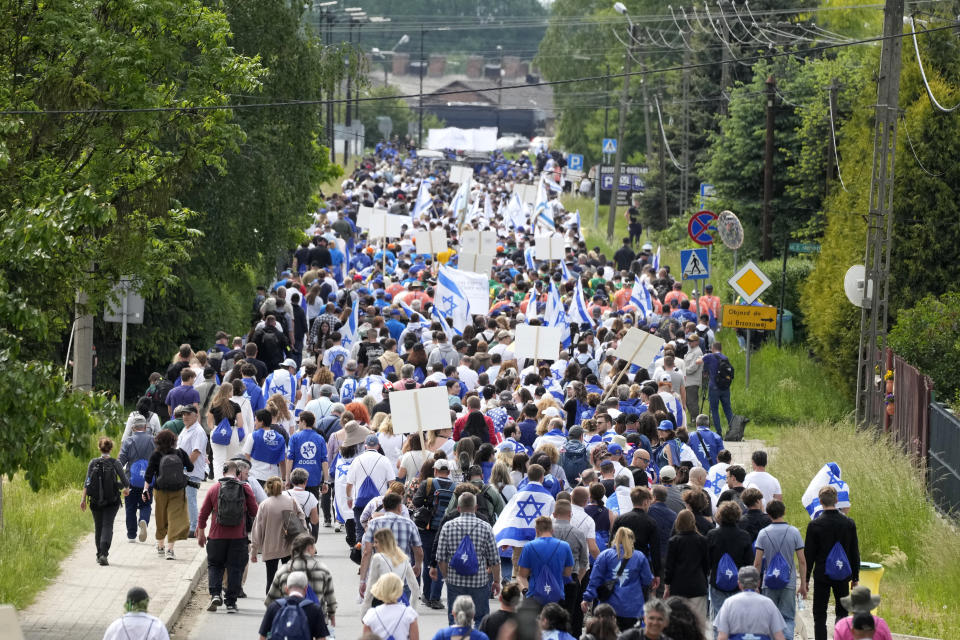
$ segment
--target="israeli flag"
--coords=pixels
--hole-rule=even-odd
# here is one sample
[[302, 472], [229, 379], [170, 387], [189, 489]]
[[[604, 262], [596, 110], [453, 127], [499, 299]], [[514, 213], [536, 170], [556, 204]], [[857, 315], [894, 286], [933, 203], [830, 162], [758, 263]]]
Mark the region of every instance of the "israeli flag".
[[438, 282], [433, 306], [439, 306], [442, 314], [452, 319], [452, 326], [458, 333], [462, 332], [469, 322], [469, 302], [456, 281], [456, 274], [452, 275], [449, 267], [441, 266], [438, 275]]
[[559, 292], [555, 284], [551, 279], [550, 288], [548, 292], [544, 315], [544, 319], [548, 326], [553, 326], [550, 323], [557, 314], [558, 310], [563, 308]]
[[536, 270], [536, 264], [534, 255], [535, 251], [535, 247], [531, 245], [524, 250], [525, 267], [529, 270]]
[[541, 178], [538, 187], [537, 199], [534, 206], [535, 225], [546, 228], [549, 232], [556, 231], [556, 225], [553, 217], [553, 213], [552, 209], [549, 205], [547, 189], [545, 187], [545, 181]]
[[461, 332], [451, 328], [443, 314], [440, 311], [436, 304], [434, 304], [431, 309], [431, 317], [435, 320], [440, 323], [442, 329], [449, 339], [456, 335], [461, 335]]
[[716, 512], [718, 498], [726, 489], [727, 467], [730, 467], [729, 463], [718, 463], [709, 468], [707, 473], [707, 477], [704, 485], [704, 489], [710, 497], [712, 505], [712, 510]]
[[563, 184], [554, 180], [549, 178], [545, 171], [542, 177], [542, 180], [550, 190], [556, 193], [561, 193], [563, 190]]
[[287, 400], [289, 409], [293, 410], [296, 402], [296, 393], [299, 376], [295, 376], [285, 369], [278, 369], [269, 374], [265, 380], [262, 391], [266, 399], [275, 394], [283, 395]]
[[467, 213], [469, 206], [470, 186], [471, 180], [467, 178], [460, 186], [456, 192], [451, 202], [451, 206], [455, 219], [459, 222]]
[[524, 205], [520, 199], [518, 194], [514, 192], [511, 195], [505, 208], [503, 217], [511, 221], [515, 229], [519, 229], [525, 226], [527, 222], [527, 217]]
[[531, 319], [538, 317], [537, 309], [538, 301], [538, 296], [535, 288], [531, 287], [529, 294], [528, 292], [526, 311], [525, 315], [527, 324], [529, 324]]
[[837, 508], [842, 509], [851, 507], [849, 489], [846, 482], [841, 479], [841, 471], [837, 463], [832, 462], [824, 465], [811, 481], [803, 495], [801, 501], [811, 519], [815, 519], [822, 511], [818, 495], [821, 488], [830, 485], [835, 486], [838, 494]]
[[654, 274], [656, 275], [660, 267], [661, 246], [658, 244], [657, 250], [653, 258], [652, 267], [653, 265]]
[[637, 307], [638, 311], [643, 314], [642, 318], [646, 319], [653, 309], [649, 291], [639, 277], [635, 275], [635, 282], [631, 292], [631, 296], [629, 302]]
[[576, 210], [566, 224], [566, 227], [569, 229], [575, 228], [579, 230], [581, 226], [581, 218], [579, 210]]
[[574, 295], [570, 304], [569, 315], [571, 320], [581, 324], [587, 323], [591, 326], [595, 326], [594, 320], [587, 311], [587, 305], [585, 300], [585, 296], [582, 284], [582, 280], [578, 278], [575, 285]]
[[345, 348], [349, 350], [358, 339], [359, 315], [359, 297], [354, 299], [351, 312], [346, 322], [341, 328], [340, 332], [342, 337], [341, 345]]
[[561, 260], [561, 270], [562, 278], [564, 282], [568, 282], [570, 280], [574, 277], [567, 264], [565, 260]]
[[413, 211], [413, 217], [417, 218], [428, 210], [432, 203], [432, 199], [429, 190], [429, 188], [433, 181], [433, 178], [424, 178], [420, 184], [417, 197]]
[[544, 319], [545, 326], [556, 327], [561, 328], [561, 344], [565, 347], [569, 347], [571, 342], [570, 321], [566, 309], [561, 300], [558, 288], [554, 282], [551, 282], [551, 287], [548, 295]]
[[616, 488], [615, 492], [606, 499], [605, 505], [608, 510], [618, 515], [628, 513], [633, 510], [633, 505], [630, 496], [630, 487], [625, 487], [621, 486]]
[[348, 505], [346, 492], [347, 476], [351, 464], [354, 458], [346, 459], [338, 452], [334, 462], [334, 508], [335, 516], [338, 522], [343, 523], [350, 519], [353, 519], [353, 511]]
[[536, 538], [535, 523], [536, 518], [542, 516], [552, 517], [555, 502], [551, 492], [541, 485], [536, 483], [528, 483], [523, 490], [517, 492], [508, 502], [495, 523], [493, 529], [498, 546], [521, 547]]
[[485, 194], [483, 208], [483, 214], [486, 220], [490, 220], [494, 218], [494, 213], [492, 204], [492, 200], [489, 193]]

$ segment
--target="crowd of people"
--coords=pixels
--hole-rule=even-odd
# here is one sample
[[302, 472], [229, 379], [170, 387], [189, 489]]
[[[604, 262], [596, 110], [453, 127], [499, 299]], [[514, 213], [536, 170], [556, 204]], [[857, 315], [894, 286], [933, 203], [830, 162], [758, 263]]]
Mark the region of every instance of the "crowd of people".
[[[812, 585], [816, 640], [827, 640], [826, 609], [832, 591], [839, 623], [857, 638], [886, 638], [865, 634], [858, 588], [859, 550], [846, 487], [837, 471], [815, 486], [816, 515], [804, 538], [784, 517], [800, 496], [785, 496], [762, 451], [754, 451], [750, 471], [733, 463], [722, 437], [720, 407], [731, 425], [730, 386], [734, 373], [717, 334], [720, 302], [708, 284], [699, 296], [675, 282], [655, 251], [632, 234], [612, 259], [585, 245], [577, 214], [564, 211], [548, 165], [527, 203], [500, 159], [473, 167], [473, 178], [454, 184], [446, 168], [423, 166], [386, 143], [362, 163], [325, 202], [279, 279], [256, 293], [248, 336], [219, 334], [206, 352], [183, 344], [166, 371], [155, 373], [126, 426], [118, 459], [109, 458], [114, 443], [105, 437], [84, 483], [97, 526], [98, 561], [108, 566], [112, 526], [123, 492], [128, 540], [144, 542], [152, 514], [158, 555], [175, 561], [174, 543], [193, 538], [207, 550], [210, 611], [236, 612], [248, 564], [263, 561], [267, 571], [267, 608], [259, 634], [302, 625], [303, 637], [324, 638], [335, 625], [337, 597], [361, 598], [365, 638], [419, 640], [417, 608], [446, 609], [449, 625], [435, 639], [633, 639], [793, 638], [797, 606]], [[488, 311], [473, 314], [455, 280], [467, 231], [491, 232]], [[410, 432], [390, 409], [393, 395], [431, 387], [445, 390], [444, 427]], [[340, 532], [344, 550], [359, 566], [359, 592], [346, 593], [315, 554], [318, 536]], [[520, 326], [560, 328], [562, 339], [554, 360], [517, 356]], [[633, 328], [662, 337], [663, 347], [648, 363], [619, 359], [616, 349]], [[536, 236], [561, 236], [565, 255], [560, 261], [536, 259]], [[417, 249], [416, 231], [443, 230], [447, 248], [431, 254]], [[371, 230], [367, 208], [398, 218], [393, 238]], [[217, 480], [201, 495], [204, 479]]]

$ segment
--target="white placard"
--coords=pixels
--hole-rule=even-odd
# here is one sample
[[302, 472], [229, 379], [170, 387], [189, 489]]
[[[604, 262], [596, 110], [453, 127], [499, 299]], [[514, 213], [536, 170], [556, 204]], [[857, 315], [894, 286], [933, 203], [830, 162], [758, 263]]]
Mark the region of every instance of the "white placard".
[[[484, 275], [489, 278], [492, 270], [494, 256], [486, 255], [480, 255], [473, 253], [461, 252], [458, 256], [458, 270], [462, 270]], [[471, 310], [473, 304], [471, 300]]]
[[398, 238], [402, 236], [402, 227], [405, 223], [409, 225], [413, 223], [408, 216], [391, 215], [383, 211], [374, 211], [370, 216], [370, 222], [368, 230], [368, 236], [370, 239], [385, 238]]
[[357, 227], [361, 229], [370, 229], [371, 218], [374, 211], [373, 207], [360, 206], [357, 217]]
[[471, 179], [472, 179], [474, 171], [472, 167], [464, 165], [455, 165], [450, 168], [449, 181], [456, 184], [462, 184]]
[[660, 352], [666, 341], [659, 337], [637, 328], [631, 328], [621, 341], [615, 353], [617, 357], [630, 363], [645, 367], [651, 363], [656, 355]]
[[451, 428], [450, 413], [446, 387], [440, 386], [406, 391], [392, 391], [389, 395], [390, 406], [394, 433], [403, 434]]
[[521, 324], [517, 326], [514, 344], [514, 354], [518, 358], [558, 360], [560, 344], [562, 337], [562, 329], [558, 327], [546, 327]]
[[564, 240], [562, 235], [558, 234], [547, 236], [539, 236], [535, 237], [535, 257], [539, 260], [562, 260], [564, 257]]
[[423, 230], [415, 232], [414, 237], [416, 245], [416, 250], [418, 254], [427, 254], [434, 255], [447, 249], [447, 236], [445, 231], [441, 230], [435, 230], [429, 231]]
[[469, 311], [470, 315], [486, 315], [489, 311], [489, 275], [480, 274], [461, 269], [445, 269], [442, 273], [446, 274], [456, 285], [467, 299], [470, 306]]
[[462, 232], [461, 245], [462, 252], [490, 256], [496, 255], [496, 250], [498, 242], [496, 232], [490, 231], [467, 230]]
[[533, 205], [535, 204], [537, 197], [537, 185], [531, 185], [518, 183], [514, 185], [514, 191], [519, 197], [522, 203]]

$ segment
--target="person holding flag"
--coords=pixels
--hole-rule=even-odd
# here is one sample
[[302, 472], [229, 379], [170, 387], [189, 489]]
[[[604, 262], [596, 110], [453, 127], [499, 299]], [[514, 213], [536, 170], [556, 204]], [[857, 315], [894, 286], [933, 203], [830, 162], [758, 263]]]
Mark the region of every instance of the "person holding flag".
[[441, 314], [452, 319], [452, 326], [460, 334], [470, 321], [469, 303], [465, 295], [455, 280], [457, 275], [450, 272], [454, 271], [446, 266], [441, 266], [438, 275], [438, 284], [434, 300], [435, 307], [438, 307]]

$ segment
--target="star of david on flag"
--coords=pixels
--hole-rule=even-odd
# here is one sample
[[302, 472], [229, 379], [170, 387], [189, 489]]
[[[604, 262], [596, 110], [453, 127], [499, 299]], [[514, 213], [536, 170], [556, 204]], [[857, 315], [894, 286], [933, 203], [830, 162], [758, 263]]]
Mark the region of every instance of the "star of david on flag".
[[[465, 295], [455, 280], [457, 274], [450, 275], [451, 269], [445, 266], [441, 266], [438, 276], [438, 280], [435, 298], [435, 305], [440, 307], [440, 312], [451, 318], [453, 328], [460, 332], [469, 324], [469, 303]], [[441, 300], [438, 306], [436, 300]]]
[[342, 338], [341, 344], [344, 348], [349, 350], [357, 340], [357, 336], [359, 324], [359, 298], [354, 299], [351, 312], [346, 322], [340, 330]]
[[838, 496], [837, 509], [849, 508], [851, 504], [848, 484], [842, 480], [840, 467], [834, 461], [824, 465], [812, 479], [801, 499], [802, 504], [812, 519], [816, 518], [822, 511], [818, 496], [820, 488], [829, 485], [835, 486]]
[[548, 490], [540, 484], [530, 483], [512, 497], [499, 516], [493, 528], [498, 546], [521, 546], [536, 537], [534, 522], [539, 516], [548, 516], [553, 513], [554, 499]]
[[596, 325], [587, 310], [587, 306], [581, 279], [577, 278], [573, 298], [570, 305], [569, 314], [571, 320], [581, 324], [588, 323], [591, 327]]
[[432, 200], [429, 190], [429, 188], [434, 180], [431, 178], [426, 178], [421, 181], [419, 188], [418, 193], [413, 212], [413, 215], [416, 219], [430, 207]]
[[549, 231], [555, 231], [556, 225], [553, 216], [553, 212], [549, 204], [545, 182], [542, 178], [538, 185], [537, 199], [534, 206], [535, 225], [543, 227]]

